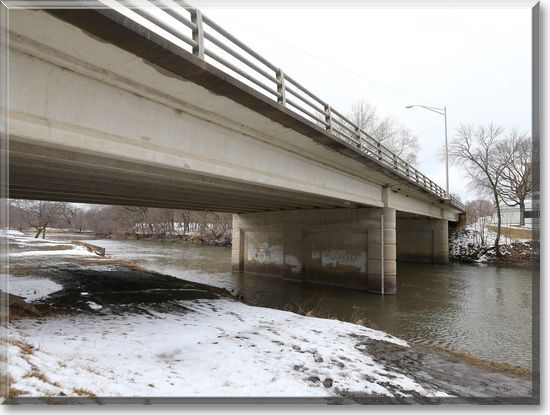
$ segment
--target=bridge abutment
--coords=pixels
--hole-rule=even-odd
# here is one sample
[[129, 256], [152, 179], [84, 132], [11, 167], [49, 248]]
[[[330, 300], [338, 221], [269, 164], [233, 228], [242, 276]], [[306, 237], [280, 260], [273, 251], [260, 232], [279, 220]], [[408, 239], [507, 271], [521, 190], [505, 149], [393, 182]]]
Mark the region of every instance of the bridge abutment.
[[359, 289], [388, 294], [395, 293], [396, 283], [396, 255], [395, 210], [384, 208], [359, 208], [355, 209], [324, 209], [263, 212], [233, 215], [233, 236], [232, 265], [234, 271], [275, 276], [300, 281]]

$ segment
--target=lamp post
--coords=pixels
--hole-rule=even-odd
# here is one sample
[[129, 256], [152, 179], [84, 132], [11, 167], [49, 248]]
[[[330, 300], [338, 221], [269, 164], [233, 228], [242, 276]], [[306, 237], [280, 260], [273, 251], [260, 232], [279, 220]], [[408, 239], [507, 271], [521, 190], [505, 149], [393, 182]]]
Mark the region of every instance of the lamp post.
[[444, 116], [445, 128], [445, 154], [446, 166], [445, 164], [446, 170], [446, 192], [448, 198], [449, 196], [449, 177], [448, 168], [449, 164], [448, 157], [448, 150], [447, 127], [447, 115], [446, 106], [442, 107], [443, 108], [421, 105], [407, 105], [406, 108], [409, 109], [415, 107], [420, 107]]

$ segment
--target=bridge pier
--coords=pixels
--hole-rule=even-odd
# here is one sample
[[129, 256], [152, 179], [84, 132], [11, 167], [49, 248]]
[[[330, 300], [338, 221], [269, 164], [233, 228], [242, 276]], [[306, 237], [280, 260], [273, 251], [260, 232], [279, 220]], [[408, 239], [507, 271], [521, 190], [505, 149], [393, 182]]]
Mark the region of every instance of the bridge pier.
[[234, 271], [262, 274], [300, 281], [352, 288], [387, 294], [396, 293], [396, 251], [395, 210], [386, 208], [357, 208], [355, 209], [324, 209], [263, 212], [233, 215], [233, 235], [232, 266]]
[[396, 226], [397, 232], [397, 260], [420, 262], [445, 263], [449, 263], [448, 242], [448, 221], [444, 219], [427, 218], [417, 217], [398, 217]]

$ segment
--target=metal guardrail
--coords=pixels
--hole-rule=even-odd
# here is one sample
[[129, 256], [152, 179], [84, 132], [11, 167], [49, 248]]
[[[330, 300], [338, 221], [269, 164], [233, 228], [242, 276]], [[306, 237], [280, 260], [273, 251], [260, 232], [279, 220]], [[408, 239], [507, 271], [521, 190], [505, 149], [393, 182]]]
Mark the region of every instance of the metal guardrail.
[[155, 28], [157, 33], [191, 52], [198, 57], [226, 72], [285, 107], [318, 125], [338, 139], [350, 144], [366, 157], [395, 172], [404, 178], [464, 211], [466, 207], [455, 198], [447, 194], [445, 190], [371, 136], [364, 130], [263, 57], [229, 33], [197, 9], [182, 0], [100, 0], [104, 5], [117, 11], [145, 26]]

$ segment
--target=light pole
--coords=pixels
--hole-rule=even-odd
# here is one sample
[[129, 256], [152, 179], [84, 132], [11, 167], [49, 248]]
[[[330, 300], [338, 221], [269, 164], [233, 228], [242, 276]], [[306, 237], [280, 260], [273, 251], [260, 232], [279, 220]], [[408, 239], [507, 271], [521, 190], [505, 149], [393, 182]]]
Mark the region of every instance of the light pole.
[[420, 107], [436, 113], [444, 116], [445, 128], [445, 154], [446, 166], [445, 164], [446, 170], [446, 192], [448, 198], [449, 196], [449, 177], [448, 168], [449, 164], [448, 159], [448, 150], [447, 127], [447, 117], [446, 106], [442, 107], [443, 108], [421, 105], [407, 105], [406, 108], [409, 109], [415, 107]]

